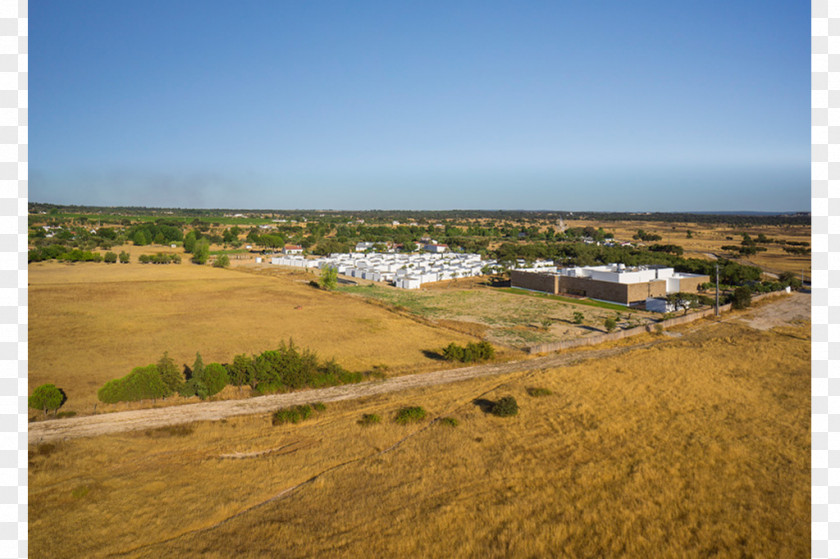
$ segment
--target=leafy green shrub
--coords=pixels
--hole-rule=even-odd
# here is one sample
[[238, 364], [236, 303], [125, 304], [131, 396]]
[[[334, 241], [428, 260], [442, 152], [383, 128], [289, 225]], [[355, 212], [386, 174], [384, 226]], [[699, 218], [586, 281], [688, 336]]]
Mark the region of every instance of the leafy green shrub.
[[573, 315], [573, 320], [574, 324], [582, 324], [584, 321], [584, 317], [583, 313], [576, 311]]
[[517, 415], [519, 410], [518, 404], [513, 396], [505, 396], [493, 404], [490, 410], [491, 414], [501, 417], [507, 417]]
[[526, 392], [533, 397], [540, 397], [552, 395], [554, 393], [550, 390], [545, 388], [534, 387], [526, 388]]
[[398, 411], [395, 417], [395, 422], [402, 424], [406, 424], [420, 421], [424, 419], [426, 415], [426, 411], [421, 407], [414, 406], [416, 407], [404, 407]]
[[206, 366], [200, 375], [195, 376], [206, 386], [208, 396], [212, 396], [218, 393], [228, 384], [229, 380], [227, 371], [220, 363], [211, 363]]
[[320, 283], [320, 287], [326, 290], [334, 290], [337, 286], [337, 268], [329, 266], [321, 270]]
[[751, 289], [747, 286], [740, 286], [733, 291], [732, 298], [732, 309], [747, 309], [751, 304]]
[[212, 266], [220, 268], [225, 268], [229, 267], [230, 263], [229, 257], [225, 254], [221, 254], [223, 255], [218, 256]]
[[118, 257], [116, 253], [112, 252], [107, 252], [104, 256], [104, 262], [109, 263], [116, 263]]
[[451, 361], [470, 362], [482, 361], [492, 359], [495, 355], [495, 351], [492, 345], [485, 341], [477, 343], [469, 343], [464, 347], [451, 343], [443, 349], [442, 354], [444, 358]]
[[61, 405], [66, 401], [66, 397], [63, 391], [52, 384], [44, 384], [36, 388], [28, 399], [28, 408], [43, 410], [45, 418], [49, 411], [56, 412]]
[[137, 367], [124, 377], [108, 381], [97, 393], [99, 400], [105, 403], [114, 403], [122, 401], [135, 401], [150, 399], [164, 398], [171, 395], [173, 391], [163, 380], [156, 365], [149, 365], [145, 367]]
[[361, 425], [370, 425], [377, 424], [381, 422], [381, 417], [376, 414], [363, 414], [362, 418], [357, 422]]
[[604, 323], [605, 328], [607, 332], [611, 332], [616, 328], [617, 324], [615, 319], [613, 318], [607, 318]]
[[272, 425], [278, 425], [288, 423], [296, 424], [309, 418], [312, 414], [312, 409], [310, 405], [306, 404], [304, 405], [300, 405], [289, 408], [278, 409], [273, 415], [272, 420]]
[[457, 427], [459, 423], [457, 419], [452, 417], [444, 417], [440, 419], [440, 424], [443, 425], [451, 427]]
[[326, 410], [326, 405], [321, 402], [317, 402], [312, 404], [312, 407], [315, 411], [322, 412]]
[[120, 251], [122, 252], [119, 255], [119, 259], [120, 263], [129, 263], [130, 261], [130, 254], [124, 251]]

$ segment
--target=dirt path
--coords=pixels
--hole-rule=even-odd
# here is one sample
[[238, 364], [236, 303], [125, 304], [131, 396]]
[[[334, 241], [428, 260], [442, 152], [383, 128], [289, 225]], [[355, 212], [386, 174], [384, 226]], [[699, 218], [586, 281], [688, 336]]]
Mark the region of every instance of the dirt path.
[[[460, 381], [467, 379], [565, 366], [588, 360], [610, 356], [668, 341], [668, 336], [657, 340], [621, 347], [567, 354], [552, 354], [542, 357], [504, 363], [482, 365], [404, 376], [378, 381], [245, 399], [208, 402], [152, 409], [138, 410], [39, 422], [30, 424], [28, 436], [29, 444], [39, 444], [57, 440], [155, 428], [197, 421], [212, 421], [234, 416], [271, 412], [282, 407], [317, 402], [332, 402]], [[810, 295], [796, 293], [733, 319], [755, 328], [764, 330], [796, 320], [810, 320]]]

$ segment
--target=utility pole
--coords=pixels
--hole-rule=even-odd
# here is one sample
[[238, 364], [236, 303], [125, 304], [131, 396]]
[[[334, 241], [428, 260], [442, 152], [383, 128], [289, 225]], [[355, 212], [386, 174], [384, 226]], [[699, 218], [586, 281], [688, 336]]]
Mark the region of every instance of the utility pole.
[[715, 305], [715, 316], [719, 318], [719, 265], [716, 261], [716, 282]]

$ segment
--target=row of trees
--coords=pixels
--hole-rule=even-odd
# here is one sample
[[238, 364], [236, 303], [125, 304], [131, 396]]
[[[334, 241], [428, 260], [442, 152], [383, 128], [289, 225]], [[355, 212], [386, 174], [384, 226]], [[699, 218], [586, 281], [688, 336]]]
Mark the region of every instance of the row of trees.
[[105, 403], [115, 403], [125, 401], [153, 400], [170, 397], [176, 393], [183, 397], [197, 396], [203, 400], [218, 393], [226, 386], [249, 387], [260, 394], [311, 387], [321, 387], [360, 382], [363, 378], [361, 373], [350, 373], [333, 360], [321, 361], [315, 352], [305, 349], [300, 349], [290, 340], [289, 344], [283, 343], [275, 350], [268, 350], [258, 355], [248, 356], [244, 354], [237, 355], [231, 364], [212, 363], [205, 365], [199, 352], [191, 367], [185, 366], [181, 372], [166, 352], [157, 363], [133, 369], [128, 375], [107, 382], [97, 393], [99, 400]]
[[155, 264], [181, 264], [181, 256], [173, 253], [158, 253], [153, 255], [140, 255], [138, 260], [142, 264], [146, 264], [150, 263]]

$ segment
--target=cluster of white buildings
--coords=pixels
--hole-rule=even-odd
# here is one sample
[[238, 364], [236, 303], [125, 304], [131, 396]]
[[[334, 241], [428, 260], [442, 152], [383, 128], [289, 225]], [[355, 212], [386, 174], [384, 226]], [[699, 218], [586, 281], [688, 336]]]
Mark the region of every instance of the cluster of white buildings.
[[441, 253], [400, 254], [384, 253], [361, 254], [357, 253], [345, 254], [336, 253], [325, 257], [307, 259], [301, 256], [289, 255], [271, 258], [271, 264], [286, 266], [323, 269], [329, 267], [335, 268], [339, 274], [367, 280], [392, 283], [397, 287], [407, 289], [415, 289], [426, 283], [483, 275], [483, 269], [488, 266], [496, 266], [496, 260], [482, 260], [479, 254]]

